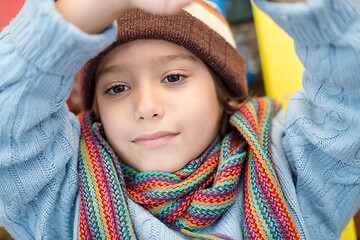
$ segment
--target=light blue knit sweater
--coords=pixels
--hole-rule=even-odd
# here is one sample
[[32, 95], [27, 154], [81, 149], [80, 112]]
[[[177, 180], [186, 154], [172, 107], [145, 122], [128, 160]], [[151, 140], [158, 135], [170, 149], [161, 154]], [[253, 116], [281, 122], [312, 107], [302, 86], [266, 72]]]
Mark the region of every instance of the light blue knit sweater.
[[[21, 12], [0, 34], [0, 221], [16, 239], [77, 239], [79, 199], [77, 164], [80, 129], [77, 118], [69, 112], [65, 102], [72, 88], [74, 76], [86, 61], [97, 54], [115, 39], [116, 29], [114, 25], [99, 35], [87, 35], [64, 21], [56, 11], [52, 0], [28, 0]], [[296, 93], [289, 103], [286, 115], [281, 112], [274, 118], [272, 130], [272, 149], [274, 161], [285, 196], [302, 239], [337, 239], [345, 226], [358, 209], [360, 196], [360, 0], [307, 0], [308, 4], [281, 4], [255, 0], [256, 4], [264, 10], [294, 38], [297, 52], [306, 69], [303, 76], [304, 89]], [[138, 239], [186, 239], [183, 235], [168, 228], [140, 206], [130, 201], [130, 211]], [[236, 203], [214, 224], [204, 229], [199, 233], [221, 233], [236, 239], [242, 239], [243, 209], [243, 196], [241, 188]]]

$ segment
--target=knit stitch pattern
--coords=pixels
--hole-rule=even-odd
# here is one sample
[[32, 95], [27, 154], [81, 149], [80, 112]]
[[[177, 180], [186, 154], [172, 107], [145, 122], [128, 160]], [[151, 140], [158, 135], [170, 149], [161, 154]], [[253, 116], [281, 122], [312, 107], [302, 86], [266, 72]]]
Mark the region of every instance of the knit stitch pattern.
[[[245, 214], [244, 235], [245, 239], [300, 239], [295, 225], [286, 203], [271, 159], [269, 133], [272, 116], [279, 110], [279, 105], [270, 98], [256, 98], [243, 105], [231, 118], [230, 122], [237, 130], [230, 131], [223, 139], [216, 138], [209, 148], [197, 159], [192, 161], [179, 171], [172, 173], [157, 171], [139, 172], [119, 160], [103, 137], [103, 129], [101, 123], [93, 123], [89, 111], [79, 115], [82, 131], [79, 169], [81, 177], [80, 190], [81, 195], [79, 233], [79, 239], [136, 239], [130, 218], [126, 200], [128, 196], [163, 222], [189, 236], [196, 236], [192, 232], [203, 228], [215, 222], [235, 201], [242, 171], [245, 171]], [[202, 238], [217, 239], [216, 234]]]
[[279, 109], [279, 104], [275, 101], [269, 98], [257, 98], [249, 102], [230, 118], [230, 123], [237, 128], [246, 140], [249, 145], [248, 158], [246, 162], [245, 179], [245, 222], [244, 231], [245, 239], [300, 239], [294, 223], [285, 201], [271, 158], [269, 133], [271, 124], [271, 118]]
[[98, 129], [96, 124], [92, 124], [91, 115], [85, 113], [78, 116], [81, 124], [82, 134], [80, 141], [80, 150], [79, 173], [81, 177], [80, 186], [81, 192], [80, 209], [79, 232], [79, 239], [136, 239], [127, 206], [126, 199], [126, 193], [123, 192], [124, 186], [122, 179], [119, 175], [121, 171], [114, 160], [116, 158], [109, 146], [99, 134], [99, 131], [93, 131], [93, 129]]
[[141, 173], [122, 163], [123, 170], [127, 184], [127, 191], [130, 197], [162, 221], [168, 223], [174, 223], [179, 229], [197, 230], [205, 227], [212, 223], [219, 217], [234, 203], [238, 186], [242, 163], [246, 156], [245, 152], [238, 151], [238, 147], [241, 139], [239, 134], [231, 134], [227, 136], [221, 141], [217, 141], [214, 147], [211, 147], [201, 158], [191, 162], [181, 170], [174, 173], [169, 173], [156, 171]]

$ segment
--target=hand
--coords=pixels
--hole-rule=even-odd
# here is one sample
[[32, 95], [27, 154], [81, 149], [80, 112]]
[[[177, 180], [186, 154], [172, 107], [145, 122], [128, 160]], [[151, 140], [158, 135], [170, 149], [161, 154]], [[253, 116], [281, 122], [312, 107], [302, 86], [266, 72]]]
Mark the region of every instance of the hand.
[[56, 3], [56, 8], [64, 17], [67, 21], [73, 24], [85, 32], [92, 34], [100, 33], [108, 27], [114, 20], [118, 18], [127, 11], [134, 8], [139, 8], [150, 13], [156, 14], [167, 15], [174, 14], [179, 11], [185, 6], [194, 1], [195, 0], [58, 0]]
[[194, 1], [195, 0], [128, 0], [131, 8], [138, 8], [150, 13], [161, 15], [168, 15], [175, 14], [179, 11], [184, 7]]

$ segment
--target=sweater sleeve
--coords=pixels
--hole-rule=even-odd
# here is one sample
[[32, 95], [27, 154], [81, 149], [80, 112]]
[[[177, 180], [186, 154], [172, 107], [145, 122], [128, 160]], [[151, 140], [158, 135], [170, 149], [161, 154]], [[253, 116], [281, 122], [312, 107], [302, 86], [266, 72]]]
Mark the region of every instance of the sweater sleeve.
[[100, 35], [89, 35], [82, 32], [74, 26], [65, 21], [55, 8], [54, 1], [48, 0], [28, 0], [24, 5], [20, 13], [0, 34], [0, 137], [0, 224], [5, 226], [14, 237], [20, 239], [72, 239], [74, 232], [75, 203], [78, 193], [77, 159], [79, 147], [80, 128], [76, 117], [70, 113], [65, 102], [71, 91], [75, 75], [85, 62], [114, 41], [116, 34], [116, 26], [112, 25]]
[[309, 0], [305, 3], [276, 3], [259, 0], [254, 0], [258, 7], [263, 10], [294, 39], [295, 49], [305, 69], [302, 79], [304, 88], [293, 95], [288, 104], [286, 116], [286, 129], [282, 139], [282, 143], [292, 170], [292, 175], [297, 199], [310, 239], [338, 239], [342, 230], [356, 212], [359, 206], [360, 160], [360, 56], [360, 2], [356, 0]]

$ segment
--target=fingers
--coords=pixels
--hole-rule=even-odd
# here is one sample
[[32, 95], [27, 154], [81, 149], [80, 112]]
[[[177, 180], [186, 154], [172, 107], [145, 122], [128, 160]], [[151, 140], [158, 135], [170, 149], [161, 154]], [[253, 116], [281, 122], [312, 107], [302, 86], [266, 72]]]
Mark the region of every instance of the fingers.
[[138, 8], [142, 10], [153, 14], [164, 15], [172, 15], [177, 13], [178, 12], [187, 5], [193, 2], [195, 0], [130, 0], [131, 4], [133, 8]]
[[193, 2], [195, 0], [186, 0], [178, 1], [180, 0], [175, 1], [171, 0], [166, 0], [167, 4], [165, 8], [163, 13], [159, 13], [162, 14], [169, 15], [176, 14], [178, 12], [183, 8]]
[[138, 8], [153, 14], [164, 15], [170, 15], [175, 14], [181, 10], [181, 9], [195, 0], [60, 0], [56, 2], [56, 7], [59, 13], [63, 15], [65, 19], [86, 32], [92, 34], [101, 32], [109, 26], [112, 22], [123, 14], [123, 13], [132, 8]]

